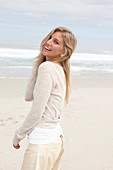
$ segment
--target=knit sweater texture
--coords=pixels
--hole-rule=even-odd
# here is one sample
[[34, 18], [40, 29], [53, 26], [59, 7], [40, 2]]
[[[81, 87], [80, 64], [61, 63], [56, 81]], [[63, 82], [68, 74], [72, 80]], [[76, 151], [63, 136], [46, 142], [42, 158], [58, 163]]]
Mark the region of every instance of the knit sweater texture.
[[31, 109], [22, 125], [21, 125], [19, 129], [16, 130], [15, 135], [13, 141], [13, 145], [17, 146], [21, 140], [25, 138], [25, 136], [32, 132], [32, 130], [36, 127], [38, 127], [48, 129], [52, 129], [56, 127], [59, 122], [60, 121], [63, 109], [66, 87], [65, 79], [65, 75], [62, 67], [57, 64], [53, 62], [47, 61], [45, 61], [40, 65], [38, 69], [38, 75], [35, 80], [32, 76], [29, 79], [26, 90], [25, 99], [27, 101], [33, 101]]

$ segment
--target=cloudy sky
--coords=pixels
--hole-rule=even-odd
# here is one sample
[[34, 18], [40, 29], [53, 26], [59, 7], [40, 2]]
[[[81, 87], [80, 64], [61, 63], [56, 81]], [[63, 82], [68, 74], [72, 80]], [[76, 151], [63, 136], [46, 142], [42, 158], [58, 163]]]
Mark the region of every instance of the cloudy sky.
[[60, 26], [64, 26], [72, 30], [76, 37], [78, 41], [77, 50], [79, 52], [108, 52], [113, 53], [113, 0], [0, 0], [0, 46], [8, 47], [25, 48], [29, 48], [38, 49], [40, 45], [41, 40], [55, 27]]

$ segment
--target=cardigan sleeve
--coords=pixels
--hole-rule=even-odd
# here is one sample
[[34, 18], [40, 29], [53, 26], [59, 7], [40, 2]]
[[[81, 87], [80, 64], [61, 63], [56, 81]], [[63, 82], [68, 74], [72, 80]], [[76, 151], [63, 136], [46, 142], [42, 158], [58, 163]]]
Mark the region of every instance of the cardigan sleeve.
[[52, 87], [52, 78], [50, 70], [50, 65], [48, 63], [44, 62], [39, 67], [38, 72], [38, 76], [34, 89], [34, 98], [32, 106], [30, 111], [24, 122], [20, 127], [15, 133], [14, 140], [13, 138], [13, 143], [16, 147], [22, 139], [25, 138], [25, 137], [28, 132], [33, 130], [33, 129], [38, 123], [41, 119], [45, 110], [48, 101], [51, 93]]
[[32, 101], [34, 99], [33, 94], [34, 89], [37, 77], [35, 76], [34, 76], [33, 72], [29, 79], [27, 85], [25, 95], [25, 101]]

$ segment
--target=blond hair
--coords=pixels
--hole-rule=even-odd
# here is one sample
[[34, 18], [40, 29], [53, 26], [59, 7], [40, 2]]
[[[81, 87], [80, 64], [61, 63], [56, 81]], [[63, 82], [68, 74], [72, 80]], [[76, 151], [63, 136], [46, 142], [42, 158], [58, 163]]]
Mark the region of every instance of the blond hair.
[[62, 34], [64, 46], [63, 45], [64, 50], [64, 54], [60, 55], [56, 61], [60, 63], [62, 66], [65, 74], [66, 82], [66, 89], [65, 102], [68, 103], [69, 96], [70, 82], [70, 64], [69, 60], [76, 46], [77, 42], [77, 41], [73, 33], [68, 29], [64, 27], [58, 27], [54, 29], [42, 40], [40, 47], [40, 52], [38, 56], [36, 57], [36, 61], [35, 61], [33, 70], [34, 74], [35, 77], [37, 74], [39, 65], [43, 62], [46, 61], [45, 55], [44, 57], [42, 53], [42, 52], [45, 45], [45, 44], [52, 34], [58, 31], [60, 31]]

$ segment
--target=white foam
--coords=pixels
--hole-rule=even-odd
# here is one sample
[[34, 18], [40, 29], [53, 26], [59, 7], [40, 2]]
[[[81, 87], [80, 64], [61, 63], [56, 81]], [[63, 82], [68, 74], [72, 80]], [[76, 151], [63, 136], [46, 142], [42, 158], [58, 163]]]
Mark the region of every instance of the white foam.
[[77, 66], [79, 67], [75, 66], [71, 66], [71, 70], [72, 72], [76, 72], [83, 71], [81, 72], [85, 71], [89, 71], [90, 74], [90, 71], [99, 72], [101, 71], [106, 72], [113, 73], [113, 69], [105, 68], [106, 69], [102, 68], [95, 68], [89, 67], [91, 68], [87, 67], [81, 67]]
[[[0, 57], [5, 57], [20, 58], [32, 58], [36, 57], [39, 53], [39, 50], [25, 49], [21, 49], [5, 48], [0, 48]], [[107, 53], [103, 52], [102, 54], [85, 53], [73, 53], [71, 57], [71, 61], [77, 61], [79, 60], [82, 61], [80, 60], [85, 61], [113, 61], [113, 54], [110, 54], [108, 51]]]
[[32, 66], [0, 66], [1, 69], [32, 69]]
[[[104, 52], [100, 54], [86, 53], [74, 53], [71, 57], [71, 72], [73, 72], [75, 74], [82, 74], [91, 76], [89, 75], [91, 74], [100, 75], [100, 73], [103, 74], [105, 73], [107, 75], [113, 75], [113, 54], [111, 54], [108, 52]], [[21, 77], [26, 77], [27, 72], [31, 71], [32, 67], [32, 61], [29, 59], [32, 59], [36, 57], [38, 55], [39, 51], [39, 50], [22, 49], [4, 48], [0, 48], [0, 57], [4, 57], [2, 58], [0, 58], [1, 65], [0, 67], [1, 71], [1, 75], [2, 73], [4, 78], [6, 74], [7, 75], [10, 77], [14, 77], [11, 75], [15, 74], [15, 76], [17, 75]], [[10, 58], [8, 59], [5, 57], [9, 57]], [[28, 59], [28, 61], [26, 60], [24, 60], [24, 59]], [[11, 56], [12, 59], [10, 59]], [[17, 59], [18, 58], [20, 59]], [[23, 58], [23, 61], [22, 59]]]
[[19, 58], [33, 58], [37, 56], [39, 52], [39, 50], [34, 50], [24, 49], [20, 49], [6, 48], [0, 48], [0, 57], [4, 57]]
[[74, 61], [113, 61], [113, 55], [111, 54], [99, 54], [85, 53], [74, 53], [71, 58], [72, 63]]

